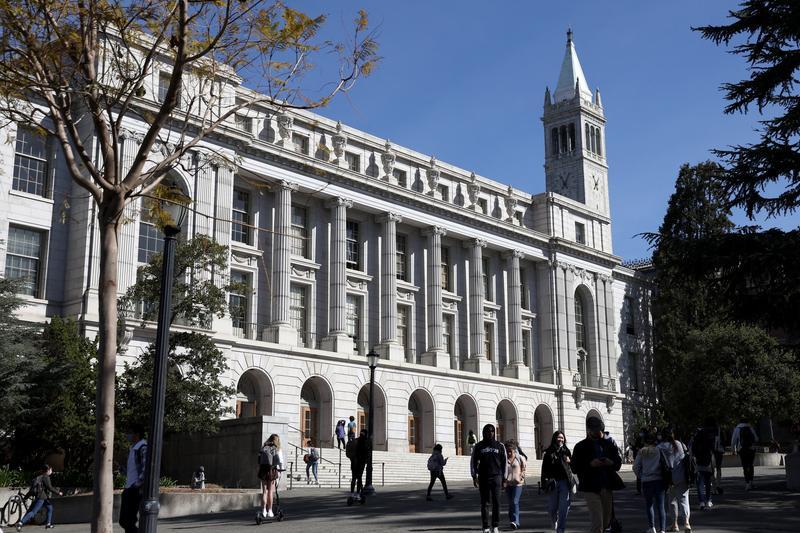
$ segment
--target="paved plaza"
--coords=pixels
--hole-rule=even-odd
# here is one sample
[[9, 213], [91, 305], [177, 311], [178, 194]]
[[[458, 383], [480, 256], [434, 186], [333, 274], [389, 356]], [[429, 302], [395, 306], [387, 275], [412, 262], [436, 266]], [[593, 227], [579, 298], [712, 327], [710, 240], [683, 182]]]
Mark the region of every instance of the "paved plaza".
[[[379, 488], [379, 493], [362, 506], [346, 507], [345, 492], [336, 490], [302, 489], [284, 493], [283, 502], [287, 518], [284, 522], [265, 524], [259, 527], [254, 524], [255, 509], [235, 512], [162, 520], [159, 524], [159, 531], [172, 532], [192, 530], [230, 533], [279, 529], [286, 532], [320, 533], [341, 532], [447, 532], [480, 531], [477, 490], [461, 482], [452, 487], [456, 499], [445, 501], [438, 483], [435, 489], [433, 502], [425, 501], [424, 486], [400, 486]], [[728, 468], [723, 475], [724, 495], [715, 497], [713, 510], [700, 512], [697, 507], [696, 493], [692, 491], [692, 524], [695, 531], [712, 533], [733, 532], [755, 532], [800, 533], [800, 493], [786, 492], [782, 467], [757, 468], [756, 491], [745, 493], [740, 469]], [[622, 474], [629, 488], [617, 494], [616, 508], [625, 532], [640, 532], [646, 529], [643, 499], [635, 494], [632, 473]], [[535, 485], [523, 494], [521, 523], [522, 531], [549, 532], [549, 521], [545, 512], [546, 496], [537, 494]], [[581, 532], [588, 530], [589, 522], [585, 503], [579, 495], [574, 502], [569, 516], [568, 531]], [[65, 533], [89, 532], [88, 524], [59, 525], [57, 531]], [[505, 506], [502, 506], [501, 530], [509, 531]], [[23, 530], [33, 533], [38, 527]]]

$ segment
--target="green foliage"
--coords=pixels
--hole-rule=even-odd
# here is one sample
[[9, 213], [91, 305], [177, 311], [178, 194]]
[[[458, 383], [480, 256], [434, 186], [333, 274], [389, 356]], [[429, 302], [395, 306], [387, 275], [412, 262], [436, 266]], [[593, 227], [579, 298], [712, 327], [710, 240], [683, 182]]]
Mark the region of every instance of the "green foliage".
[[159, 478], [159, 486], [162, 487], [176, 487], [178, 484], [176, 480], [172, 478], [166, 476]]
[[[203, 327], [211, 323], [212, 316], [223, 317], [227, 307], [226, 292], [242, 288], [229, 283], [228, 268], [228, 252], [226, 247], [217, 243], [209, 237], [201, 234], [186, 242], [179, 242], [176, 248], [174, 270], [171, 324], [179, 317], [184, 324]], [[131, 310], [137, 309], [140, 302], [148, 302], [142, 308], [141, 319], [152, 321], [157, 320], [158, 307], [157, 303], [161, 294], [162, 254], [156, 254], [148, 264], [140, 267], [137, 273], [137, 281], [119, 301], [121, 313], [130, 314]]]
[[12, 468], [7, 465], [3, 466], [0, 466], [0, 487], [22, 487], [27, 485], [31, 476], [28, 475], [19, 468]]
[[54, 317], [41, 334], [38, 346], [43, 366], [33, 375], [29, 408], [15, 419], [14, 457], [16, 464], [35, 466], [48, 454], [57, 450], [64, 451], [67, 470], [84, 471], [91, 465], [94, 443], [96, 372], [97, 343], [81, 335], [75, 321]]
[[[751, 218], [755, 212], [765, 211], [770, 216], [794, 212], [800, 201], [800, 96], [797, 91], [800, 75], [800, 59], [797, 54], [800, 43], [800, 3], [795, 0], [746, 0], [736, 9], [729, 12], [730, 24], [695, 28], [703, 37], [717, 44], [729, 45], [734, 42], [732, 53], [742, 57], [748, 62], [749, 79], [723, 85], [728, 103], [725, 113], [747, 113], [754, 106], [762, 118], [758, 131], [760, 138], [757, 143], [737, 146], [715, 152], [726, 162], [726, 172], [720, 176], [720, 181], [736, 205], [743, 207]], [[766, 194], [768, 184], [783, 189], [779, 194]]]
[[742, 416], [754, 419], [766, 416], [782, 419], [794, 416], [800, 406], [800, 391], [796, 388], [800, 380], [800, 374], [795, 357], [772, 337], [759, 328], [746, 325], [716, 323], [704, 329], [693, 329], [686, 332], [680, 356], [673, 364], [682, 369], [672, 381], [661, 381], [663, 404], [671, 420], [679, 420], [688, 427], [699, 425], [706, 416], [713, 416], [723, 424], [732, 425]]
[[[220, 377], [227, 368], [225, 356], [215, 345], [212, 338], [204, 334], [192, 332], [171, 333], [169, 351], [169, 374], [166, 386], [166, 407], [164, 423], [164, 433], [181, 432], [209, 433], [216, 431], [219, 419], [229, 411], [222, 404], [235, 392], [231, 387], [221, 384]], [[151, 388], [155, 355], [155, 345], [150, 345], [134, 366], [127, 364], [118, 381], [118, 418], [121, 424], [141, 423], [148, 428], [152, 393]]]

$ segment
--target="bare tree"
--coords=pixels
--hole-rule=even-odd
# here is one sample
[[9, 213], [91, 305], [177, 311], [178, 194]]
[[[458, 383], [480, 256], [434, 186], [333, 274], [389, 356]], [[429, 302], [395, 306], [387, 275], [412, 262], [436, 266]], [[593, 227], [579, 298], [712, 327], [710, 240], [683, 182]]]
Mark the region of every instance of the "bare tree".
[[[117, 339], [118, 243], [125, 205], [153, 190], [186, 153], [243, 109], [260, 105], [277, 112], [286, 108], [313, 108], [325, 105], [338, 93], [349, 90], [360, 76], [368, 75], [379, 58], [366, 13], [359, 12], [350, 35], [341, 43], [322, 39], [319, 34], [326, 17], [310, 17], [277, 1], [255, 0], [0, 0], [0, 114], [4, 119], [56, 138], [71, 176], [96, 201], [100, 239], [99, 306], [99, 362], [92, 532], [112, 532], [112, 469]], [[134, 158], [123, 165], [121, 154], [123, 124], [135, 119], [148, 125]], [[324, 66], [332, 51], [338, 62], [322, 90], [313, 93], [302, 89], [317, 57]], [[246, 98], [231, 97], [220, 80], [242, 80], [252, 90]], [[153, 94], [153, 73], [165, 76], [161, 94]], [[168, 143], [170, 149], [151, 157], [154, 148]]]

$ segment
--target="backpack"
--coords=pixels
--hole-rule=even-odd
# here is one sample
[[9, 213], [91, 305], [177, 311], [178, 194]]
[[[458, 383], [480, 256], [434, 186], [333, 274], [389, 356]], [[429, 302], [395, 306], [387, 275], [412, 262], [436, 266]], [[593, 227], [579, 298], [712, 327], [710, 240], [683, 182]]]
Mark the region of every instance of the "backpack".
[[660, 448], [657, 448], [660, 456], [659, 460], [661, 476], [665, 486], [669, 486], [673, 484], [672, 469], [667, 461], [665, 454]]
[[30, 496], [32, 496], [36, 499], [40, 499], [44, 492], [44, 485], [43, 480], [41, 474], [31, 481], [30, 488], [28, 494]]
[[427, 461], [427, 469], [432, 472], [438, 471], [440, 465], [439, 464], [435, 457], [435, 454], [432, 454]]
[[680, 443], [684, 452], [684, 456], [682, 460], [681, 459], [681, 464], [683, 467], [686, 479], [686, 484], [689, 486], [693, 485], [696, 478], [696, 465], [693, 457], [690, 453], [686, 445], [681, 442]]
[[355, 459], [357, 451], [356, 449], [357, 443], [355, 438], [347, 443], [345, 450], [345, 454], [347, 458], [351, 460], [351, 461]]
[[755, 443], [754, 430], [749, 426], [740, 428], [740, 447], [743, 449], [748, 449], [752, 448]]
[[260, 451], [258, 457], [259, 465], [264, 465], [273, 467], [277, 467], [279, 463], [279, 460], [277, 452], [277, 448], [274, 446], [263, 446]]

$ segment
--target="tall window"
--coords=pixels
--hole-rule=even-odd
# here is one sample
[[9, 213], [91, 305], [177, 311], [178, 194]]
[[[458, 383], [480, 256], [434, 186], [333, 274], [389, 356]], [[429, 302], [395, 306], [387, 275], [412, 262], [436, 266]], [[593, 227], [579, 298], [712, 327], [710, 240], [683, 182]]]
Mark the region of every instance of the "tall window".
[[296, 133], [292, 133], [292, 141], [295, 152], [300, 154], [309, 155], [309, 138], [304, 135]]
[[407, 188], [407, 174], [405, 171], [398, 169], [393, 169], [393, 175], [397, 182], [398, 186], [402, 187]]
[[246, 329], [246, 323], [248, 322], [250, 303], [250, 277], [247, 273], [235, 270], [231, 270], [230, 275], [230, 281], [233, 286], [229, 294], [229, 304], [233, 328], [238, 329]]
[[449, 202], [450, 200], [450, 190], [448, 186], [444, 185], [439, 185], [438, 189], [439, 189], [440, 198], [444, 201]]
[[8, 234], [5, 273], [5, 278], [19, 280], [18, 293], [36, 297], [40, 295], [40, 286], [43, 236], [42, 232], [10, 225]]
[[399, 305], [397, 309], [398, 314], [397, 329], [397, 339], [400, 345], [407, 348], [409, 346], [408, 331], [409, 307], [404, 305]]
[[357, 222], [347, 221], [346, 226], [346, 267], [355, 270], [361, 270], [360, 255], [359, 230], [359, 225]]
[[559, 136], [557, 128], [552, 128], [551, 133], [551, 151], [553, 155], [559, 155]]
[[635, 302], [633, 298], [629, 296], [625, 296], [624, 299], [625, 308], [626, 326], [626, 333], [631, 335], [635, 335], [635, 321], [634, 317], [635, 307]]
[[636, 392], [639, 390], [640, 384], [640, 359], [638, 354], [633, 352], [628, 352], [628, 371], [629, 383], [628, 387], [629, 391]]
[[251, 117], [241, 114], [234, 115], [234, 120], [236, 128], [244, 131], [248, 133], [252, 133], [253, 129], [253, 120]]
[[448, 314], [443, 316], [443, 345], [446, 352], [450, 355], [454, 354], [453, 338], [454, 322], [454, 316]]
[[20, 191], [41, 196], [47, 196], [47, 157], [46, 138], [29, 128], [19, 126], [17, 131], [12, 186], [14, 190]]
[[[170, 82], [171, 77], [169, 73], [163, 72], [159, 74], [158, 89], [158, 102], [162, 103], [165, 101]], [[176, 109], [181, 109], [183, 104], [182, 99], [180, 95], [178, 95]]]
[[232, 240], [238, 242], [249, 245], [252, 244], [250, 223], [251, 225], [251, 217], [250, 194], [240, 189], [234, 189], [232, 216]]
[[494, 352], [493, 348], [494, 344], [493, 333], [493, 327], [491, 323], [485, 321], [484, 326], [484, 352], [487, 359], [491, 361], [494, 359]]
[[306, 296], [306, 288], [301, 285], [292, 284], [290, 287], [290, 324], [297, 330], [298, 346], [306, 346], [307, 329]]
[[489, 259], [486, 257], [482, 257], [482, 279], [484, 291], [484, 297], [486, 300], [493, 301], [492, 295], [490, 290], [491, 288], [489, 272]]
[[582, 298], [576, 293], [574, 298], [575, 318], [576, 348], [586, 350], [586, 337], [587, 339], [585, 322], [584, 303]]
[[532, 368], [531, 351], [531, 330], [526, 329], [522, 331], [522, 353], [523, 361]]
[[576, 141], [576, 132], [574, 123], [570, 123], [568, 129], [569, 142], [568, 149], [571, 153], [575, 149]]
[[347, 333], [353, 340], [354, 353], [360, 353], [360, 339], [361, 323], [360, 319], [361, 313], [360, 297], [349, 293], [346, 298], [346, 323]]
[[478, 204], [480, 212], [484, 214], [488, 214], [489, 209], [488, 208], [488, 203], [487, 199], [483, 198], [479, 198], [478, 200]]
[[396, 279], [404, 281], [408, 281], [407, 258], [407, 240], [405, 235], [396, 235]]
[[153, 256], [163, 251], [163, 236], [150, 217], [150, 199], [146, 198], [141, 200], [142, 206], [140, 217], [139, 234], [138, 259], [139, 263], [149, 263]]
[[582, 244], [586, 244], [585, 228], [584, 224], [575, 221], [575, 239], [577, 243]]
[[441, 283], [442, 289], [448, 291], [452, 291], [451, 287], [450, 278], [450, 249], [446, 247], [441, 247]]
[[309, 258], [309, 245], [307, 226], [307, 211], [304, 207], [292, 205], [291, 228], [292, 237], [291, 242], [291, 254], [305, 258]]
[[360, 171], [361, 164], [360, 163], [360, 156], [356, 154], [349, 152], [345, 152], [345, 161], [348, 167], [351, 171], [358, 172]]

